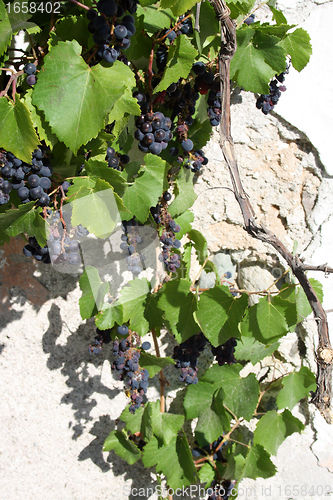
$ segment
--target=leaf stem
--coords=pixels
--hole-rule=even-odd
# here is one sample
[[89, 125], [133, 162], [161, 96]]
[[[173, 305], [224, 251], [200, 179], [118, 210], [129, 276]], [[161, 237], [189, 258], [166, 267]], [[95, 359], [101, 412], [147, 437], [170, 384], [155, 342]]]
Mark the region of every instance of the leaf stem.
[[[160, 390], [160, 412], [163, 413], [165, 412], [165, 394], [164, 396], [165, 389], [165, 385], [169, 385], [169, 384], [164, 374], [163, 369], [161, 369], [159, 374]], [[151, 331], [153, 339], [156, 355], [159, 359], [161, 356], [156, 335], [156, 332], [154, 328]]]

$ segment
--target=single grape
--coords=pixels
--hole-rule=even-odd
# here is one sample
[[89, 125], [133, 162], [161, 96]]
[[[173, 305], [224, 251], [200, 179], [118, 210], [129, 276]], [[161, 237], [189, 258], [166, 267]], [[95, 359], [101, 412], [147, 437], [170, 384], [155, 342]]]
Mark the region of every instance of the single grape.
[[42, 196], [44, 192], [40, 185], [31, 189], [30, 190], [30, 196], [33, 200], [37, 200], [38, 199]]
[[104, 0], [101, 5], [99, 10], [100, 10], [101, 14], [102, 12], [105, 16], [109, 17], [114, 16], [117, 12], [118, 7], [116, 2], [114, 1], [116, 0]]
[[151, 346], [150, 342], [146, 341], [147, 342], [143, 342], [142, 347], [142, 349], [147, 351], [148, 350], [152, 347]]
[[29, 75], [28, 77], [27, 75], [26, 81], [29, 86], [32, 86], [36, 84], [37, 80], [36, 76], [34, 75]]
[[192, 150], [193, 148], [193, 142], [189, 139], [182, 141], [181, 145], [185, 152], [188, 152]]
[[172, 196], [167, 190], [163, 195], [164, 202], [165, 201], [167, 202], [171, 200]]
[[126, 37], [127, 35], [127, 31], [126, 27], [122, 25], [119, 25], [114, 28], [114, 34], [118, 39], [122, 39]]
[[50, 202], [50, 197], [45, 193], [44, 193], [40, 196], [38, 204], [40, 206], [48, 206]]
[[87, 18], [89, 21], [93, 21], [96, 18], [98, 14], [96, 10], [92, 9], [91, 9], [87, 11], [86, 16], [87, 14]]
[[24, 66], [23, 71], [28, 75], [34, 75], [36, 72], [36, 68], [35, 64], [31, 63], [28, 63], [28, 64]]
[[77, 265], [81, 263], [81, 259], [79, 254], [75, 252], [71, 252], [69, 253], [68, 262], [73, 265]]
[[40, 178], [37, 174], [33, 174], [28, 177], [28, 182], [29, 186], [33, 188], [39, 186], [40, 184]]
[[123, 336], [128, 334], [128, 329], [127, 325], [123, 324], [124, 325], [118, 326], [118, 331], [119, 335], [122, 335]]
[[8, 180], [4, 181], [1, 190], [2, 188], [3, 193], [8, 194], [11, 192], [12, 188], [12, 184], [8, 181], [6, 181]]
[[150, 152], [155, 155], [159, 155], [160, 154], [162, 150], [162, 146], [161, 143], [155, 142], [153, 142], [149, 147]]

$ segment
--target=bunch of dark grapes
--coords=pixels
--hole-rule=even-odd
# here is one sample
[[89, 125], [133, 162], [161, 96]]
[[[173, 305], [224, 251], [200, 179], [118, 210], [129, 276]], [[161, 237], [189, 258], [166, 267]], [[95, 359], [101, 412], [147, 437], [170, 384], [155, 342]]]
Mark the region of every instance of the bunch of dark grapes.
[[96, 333], [95, 340], [94, 344], [90, 344], [88, 347], [89, 353], [94, 354], [99, 354], [103, 348], [105, 343], [106, 344], [110, 343], [111, 339], [111, 330], [109, 329], [105, 330], [101, 330], [97, 328]]
[[169, 117], [165, 117], [162, 112], [149, 113], [143, 111], [147, 109], [145, 105], [146, 101], [146, 96], [140, 92], [136, 92], [132, 95], [137, 99], [143, 114], [137, 118], [136, 123], [137, 130], [135, 131], [134, 136], [139, 142], [138, 146], [140, 150], [145, 153], [149, 152], [155, 155], [159, 155], [162, 151], [167, 148], [169, 142], [173, 137], [171, 130], [173, 126], [172, 121]]
[[34, 63], [29, 63], [25, 65], [23, 69], [24, 73], [28, 75], [27, 76], [26, 81], [29, 86], [33, 86], [37, 82], [37, 78], [35, 75], [37, 69]]
[[211, 484], [209, 489], [214, 491], [213, 492], [213, 493], [208, 496], [207, 500], [228, 500], [230, 496], [235, 485], [235, 481], [225, 480], [221, 481], [223, 482], [218, 482], [214, 480]]
[[181, 369], [181, 376], [179, 377], [180, 381], [184, 382], [188, 384], [194, 384], [198, 383], [197, 372], [197, 360], [200, 354], [204, 349], [205, 345], [207, 341], [202, 332], [199, 333], [191, 337], [184, 342], [174, 347], [173, 359], [177, 360], [175, 367]]
[[[93, 35], [93, 40], [98, 46], [96, 53], [96, 61], [104, 59], [107, 63], [112, 64], [118, 59], [126, 63], [126, 59], [121, 52], [125, 50], [130, 46], [131, 41], [130, 38], [136, 33], [135, 20], [131, 14], [135, 13], [137, 8], [137, 1], [127, 1], [118, 3], [114, 0], [99, 0], [97, 7], [98, 11], [92, 8], [87, 11], [87, 17], [89, 21], [88, 29]], [[131, 13], [124, 16], [126, 10]]]
[[38, 201], [38, 205], [43, 207], [49, 205], [50, 199], [47, 193], [51, 186], [51, 182], [50, 178], [53, 172], [48, 159], [44, 157], [44, 153], [38, 148], [32, 155], [32, 160], [30, 165], [17, 158], [10, 152], [2, 153], [0, 159], [2, 163], [0, 182], [0, 204], [6, 204], [9, 200], [9, 194], [12, 189], [16, 190], [19, 197], [24, 204], [32, 201]]
[[166, 91], [166, 98], [165, 103], [168, 108], [172, 110], [172, 121], [177, 116], [181, 115], [182, 119], [182, 123], [184, 123], [190, 127], [194, 122], [193, 115], [195, 114], [195, 110], [196, 103], [200, 96], [198, 92], [194, 90], [190, 83], [183, 84], [182, 80], [180, 80], [176, 83], [172, 83]]
[[171, 252], [174, 249], [180, 249], [182, 243], [175, 236], [181, 229], [171, 217], [167, 210], [167, 202], [171, 200], [171, 195], [167, 190], [163, 195], [163, 204], [159, 203], [156, 207], [151, 207], [151, 213], [157, 225], [163, 224], [163, 231], [160, 237], [160, 241], [163, 245], [162, 249], [162, 253], [160, 256], [160, 260], [164, 263], [166, 270], [172, 273], [176, 273], [176, 269], [180, 267], [180, 254]]
[[117, 371], [119, 375], [117, 379], [122, 380], [127, 379], [126, 386], [130, 394], [131, 402], [129, 409], [129, 411], [134, 414], [137, 409], [139, 409], [143, 401], [143, 396], [147, 393], [149, 374], [148, 370], [140, 368], [139, 364], [140, 356], [140, 337], [134, 332], [129, 331], [127, 325], [122, 325], [118, 327], [118, 334], [125, 337], [121, 340], [115, 339], [113, 343], [113, 352], [116, 358], [115, 362], [111, 365], [112, 370]]
[[228, 341], [221, 345], [217, 347], [215, 347], [211, 346], [212, 353], [215, 357], [217, 362], [218, 362], [219, 366], [221, 366], [225, 364], [234, 364], [236, 361], [234, 356], [235, 348], [237, 345], [237, 340], [234, 338], [230, 338]]
[[194, 89], [202, 95], [209, 93], [208, 98], [208, 105], [207, 112], [210, 122], [212, 126], [216, 126], [220, 123], [221, 115], [221, 98], [220, 87], [219, 82], [215, 80], [215, 76], [214, 73], [208, 70], [203, 62], [199, 61], [193, 65], [192, 70], [196, 75]]
[[134, 219], [128, 221], [123, 221], [122, 225], [124, 232], [121, 237], [122, 242], [119, 247], [126, 253], [127, 269], [133, 273], [133, 275], [138, 276], [142, 270], [142, 262], [143, 256], [137, 251], [137, 247], [142, 241], [142, 239], [135, 229], [138, 225], [136, 220]]
[[223, 439], [223, 436], [219, 436], [219, 438], [212, 443], [208, 445], [201, 447], [198, 446], [192, 449], [192, 456], [195, 458], [199, 458], [200, 456], [204, 456], [208, 454], [210, 455], [213, 454], [213, 460], [218, 461], [225, 461], [222, 454], [222, 447], [226, 445], [227, 441], [216, 451], [215, 451], [218, 446], [219, 446]]
[[[161, 36], [165, 35], [165, 33], [169, 33], [167, 35], [168, 40], [172, 43], [177, 37], [182, 35], [185, 34], [192, 34], [193, 32], [193, 27], [191, 18], [187, 18], [180, 24], [174, 29], [171, 32], [169, 27], [169, 29], [165, 29], [161, 34]], [[185, 16], [186, 15], [183, 15], [178, 18], [177, 24], [183, 20]]]
[[63, 229], [59, 212], [55, 216], [52, 226], [50, 227], [48, 240], [50, 257], [52, 264], [59, 265], [69, 264], [73, 266], [78, 266], [82, 263], [80, 252], [80, 239], [90, 233], [88, 230], [80, 225], [74, 227], [69, 230], [63, 231]]
[[275, 106], [278, 102], [282, 92], [286, 91], [286, 85], [281, 85], [285, 80], [285, 74], [288, 74], [290, 65], [287, 65], [286, 70], [280, 74], [275, 76], [275, 78], [271, 80], [269, 84], [270, 94], [261, 94], [258, 98], [256, 102], [256, 107], [262, 111], [266, 115], [273, 110]]
[[130, 159], [128, 155], [116, 153], [115, 149], [111, 147], [108, 147], [107, 150], [105, 159], [108, 163], [108, 167], [115, 169], [119, 171], [122, 171], [124, 166], [128, 163], [129, 163]]
[[47, 264], [51, 263], [48, 246], [46, 244], [43, 248], [39, 245], [35, 236], [31, 236], [33, 237], [29, 237], [29, 244], [25, 245], [23, 249], [23, 253], [26, 257], [30, 257], [34, 256], [35, 260], [40, 262], [40, 261], [45, 263]]

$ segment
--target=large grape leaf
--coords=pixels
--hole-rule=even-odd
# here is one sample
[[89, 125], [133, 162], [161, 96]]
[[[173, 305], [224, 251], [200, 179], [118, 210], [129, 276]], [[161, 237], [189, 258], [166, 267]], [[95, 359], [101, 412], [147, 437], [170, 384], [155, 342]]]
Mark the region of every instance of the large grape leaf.
[[99, 308], [103, 302], [104, 296], [108, 292], [109, 288], [109, 284], [106, 282], [102, 282], [97, 269], [91, 266], [86, 266], [84, 272], [80, 278], [79, 283], [82, 292], [82, 296], [79, 300], [80, 312], [82, 319], [87, 319], [97, 314]]
[[126, 406], [119, 418], [124, 422], [126, 423], [126, 430], [133, 434], [140, 432], [142, 419], [145, 408], [141, 406], [141, 407], [136, 410], [134, 414], [129, 411], [129, 406]]
[[215, 347], [224, 343], [231, 337], [240, 338], [240, 333], [239, 324], [248, 305], [248, 300], [245, 293], [239, 299], [232, 296], [227, 286], [215, 286], [215, 287], [202, 293], [200, 297], [198, 308], [196, 315], [198, 321], [204, 334], [212, 344]]
[[316, 391], [316, 380], [315, 376], [307, 367], [303, 366], [298, 372], [295, 372], [283, 378], [283, 387], [278, 394], [276, 402], [279, 409], [287, 408], [291, 409], [302, 399], [308, 396], [310, 391]]
[[190, 291], [191, 283], [189, 280], [181, 279], [170, 281], [164, 284], [158, 304], [159, 308], [163, 310], [170, 326], [171, 331], [175, 336], [178, 342], [182, 342], [189, 338], [199, 331], [199, 327], [193, 318], [193, 314], [197, 308], [197, 298], [195, 294]]
[[168, 60], [161, 81], [154, 90], [154, 93], [160, 92], [167, 89], [173, 82], [177, 82], [179, 78], [187, 78], [192, 67], [195, 59], [198, 53], [190, 41], [186, 36], [178, 36], [172, 46], [170, 46], [168, 53]]
[[125, 431], [113, 430], [106, 439], [104, 445], [103, 451], [109, 451], [114, 450], [117, 455], [125, 460], [130, 465], [134, 464], [140, 459], [141, 455], [140, 450], [136, 447], [134, 443], [127, 438]]
[[286, 409], [283, 413], [278, 413], [274, 410], [268, 412], [262, 417], [258, 423], [254, 433], [254, 439], [253, 437], [254, 444], [260, 444], [271, 454], [276, 455], [278, 448], [287, 437], [295, 432], [299, 432], [305, 428], [301, 421], [292, 415], [290, 411]]
[[53, 134], [50, 125], [46, 122], [43, 111], [38, 111], [32, 103], [32, 89], [29, 89], [24, 97], [24, 102], [30, 112], [30, 114], [33, 125], [37, 130], [40, 140], [44, 140], [46, 145], [52, 150], [54, 146], [58, 141], [57, 135]]
[[71, 196], [72, 213], [71, 220], [73, 226], [81, 224], [97, 237], [103, 239], [112, 233], [120, 219], [119, 211], [126, 211], [126, 208], [117, 194], [113, 190], [111, 185], [102, 179], [90, 177], [86, 178], [76, 178], [68, 191], [68, 195]]
[[157, 6], [145, 5], [140, 2], [143, 6], [139, 5], [137, 9], [137, 17], [143, 16], [142, 20], [143, 26], [142, 26], [147, 33], [154, 34], [158, 31], [164, 28], [168, 28], [176, 22], [176, 19], [171, 10], [167, 8], [163, 9], [158, 8]]
[[186, 437], [182, 435], [173, 438], [168, 445], [160, 446], [158, 440], [154, 435], [151, 439], [145, 446], [143, 452], [142, 460], [145, 467], [151, 467], [156, 465], [156, 471], [161, 472], [165, 475], [168, 486], [174, 489], [190, 485], [196, 482], [197, 475]]
[[231, 62], [230, 71], [230, 77], [237, 81], [238, 85], [246, 90], [264, 94], [269, 92], [268, 83], [277, 72], [281, 72], [285, 70], [285, 51], [278, 44], [280, 41], [278, 37], [264, 34], [249, 27], [237, 30], [237, 50]]
[[168, 357], [157, 357], [149, 353], [142, 351], [140, 357], [140, 366], [147, 369], [149, 373], [149, 377], [151, 378], [158, 373], [167, 365], [175, 364], [175, 362], [172, 358]]
[[17, 94], [15, 103], [9, 100], [5, 97], [0, 97], [0, 147], [12, 152], [16, 157], [30, 164], [32, 153], [39, 144], [39, 140], [34, 129], [34, 126], [28, 109], [26, 105], [18, 99]]
[[244, 451], [245, 447], [242, 447], [242, 453], [240, 453], [234, 457], [235, 465], [235, 470], [233, 479], [237, 479], [239, 483], [243, 478], [255, 479], [259, 477], [266, 478], [272, 477], [276, 472], [277, 469], [270, 459], [270, 454], [259, 444], [250, 447], [245, 454]]
[[184, 422], [184, 417], [183, 415], [168, 413], [161, 413], [160, 408], [160, 401], [158, 400], [154, 402], [149, 402], [146, 406], [146, 411], [149, 417], [150, 423], [151, 428], [154, 435], [158, 440], [161, 445], [169, 445], [176, 436], [178, 432], [181, 428]]
[[244, 378], [242, 378], [239, 374], [242, 368], [242, 366], [238, 364], [220, 366], [216, 364], [209, 368], [200, 380], [200, 382], [207, 382], [214, 385], [218, 381], [224, 392], [224, 403], [238, 418], [243, 417], [247, 420], [251, 419], [258, 403], [259, 389], [258, 381], [253, 373]]
[[197, 0], [161, 0], [161, 7], [162, 9], [171, 8], [172, 12], [177, 16], [179, 16], [183, 14], [187, 11], [191, 9], [197, 2]]
[[[80, 146], [96, 136], [100, 130], [104, 127], [107, 114], [111, 112], [117, 101], [126, 96], [126, 105], [123, 112], [127, 111], [128, 99], [127, 90], [135, 86], [134, 74], [127, 65], [117, 61], [112, 66], [107, 68], [100, 65], [89, 67], [81, 56], [81, 46], [74, 40], [65, 42], [60, 42], [52, 48], [46, 57], [43, 69], [38, 76], [38, 80], [33, 93], [33, 104], [39, 109], [43, 110], [46, 118], [57, 137], [76, 153]], [[133, 106], [138, 105], [133, 98]]]
[[312, 47], [310, 41], [310, 37], [308, 33], [302, 28], [298, 28], [292, 32], [287, 34], [284, 39], [279, 42], [279, 46], [283, 48], [285, 52], [291, 56], [291, 60], [294, 67], [297, 71], [301, 71], [305, 67], [309, 61], [310, 57], [312, 53]]
[[169, 166], [165, 161], [158, 157], [148, 153], [145, 157], [145, 167], [139, 171], [139, 175], [131, 186], [126, 191], [123, 197], [123, 201], [127, 208], [133, 213], [135, 213], [137, 219], [141, 222], [145, 222], [149, 214], [150, 207], [155, 206], [157, 203], [159, 198], [162, 194], [166, 173]]
[[14, 3], [11, 3], [9, 7], [0, 0], [0, 56], [5, 52], [7, 47], [11, 43], [12, 35], [17, 33], [20, 29], [26, 29], [35, 28], [37, 24], [30, 22], [26, 21], [31, 17], [32, 13], [22, 13], [22, 3], [20, 0], [16, 0], [15, 2], [17, 13], [15, 13], [14, 8]]
[[18, 209], [9, 210], [4, 213], [0, 214], [0, 229], [9, 236], [15, 236], [22, 233], [26, 233], [30, 235], [34, 235], [41, 246], [46, 245], [46, 235], [45, 222], [41, 215], [42, 210], [40, 207], [33, 209], [35, 202], [32, 202], [19, 206]]
[[119, 324], [119, 325], [123, 323], [122, 316], [122, 306], [117, 302], [112, 304], [104, 303], [101, 309], [98, 313], [95, 318], [95, 323], [98, 328], [102, 330], [105, 330], [113, 327], [115, 323]]
[[149, 323], [145, 316], [146, 304], [147, 298], [150, 294], [150, 285], [146, 278], [136, 278], [130, 281], [127, 285], [122, 288], [118, 303], [123, 307], [123, 322], [130, 321], [130, 328], [135, 331], [140, 335], [145, 335], [149, 330]]
[[192, 206], [197, 197], [196, 193], [194, 192], [193, 185], [193, 173], [189, 170], [181, 169], [175, 180], [174, 189], [175, 198], [169, 206], [168, 209], [169, 212], [172, 217], [178, 216], [182, 214]]

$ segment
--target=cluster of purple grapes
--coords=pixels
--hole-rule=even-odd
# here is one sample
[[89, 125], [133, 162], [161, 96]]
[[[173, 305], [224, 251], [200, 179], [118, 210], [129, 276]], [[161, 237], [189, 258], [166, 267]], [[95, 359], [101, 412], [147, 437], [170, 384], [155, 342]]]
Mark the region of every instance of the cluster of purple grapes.
[[172, 121], [176, 116], [180, 115], [182, 116], [182, 120], [186, 125], [191, 126], [194, 121], [193, 116], [195, 113], [195, 109], [196, 103], [199, 98], [199, 93], [194, 90], [190, 83], [182, 84], [182, 80], [180, 80], [176, 83], [172, 83], [166, 91], [166, 98], [165, 102], [168, 108], [172, 110]]
[[211, 346], [212, 353], [215, 357], [217, 362], [218, 362], [219, 366], [221, 366], [225, 364], [234, 364], [236, 361], [234, 356], [235, 348], [237, 345], [237, 340], [234, 338], [230, 338], [228, 341], [221, 345], [217, 347], [215, 347]]
[[121, 237], [122, 242], [119, 247], [126, 253], [127, 269], [133, 273], [133, 275], [138, 276], [142, 270], [141, 264], [143, 257], [137, 250], [137, 245], [142, 244], [142, 239], [140, 235], [136, 233], [135, 228], [138, 225], [136, 220], [134, 219], [128, 221], [123, 221], [122, 225], [123, 227], [124, 233]]
[[203, 62], [199, 61], [194, 64], [192, 68], [193, 72], [197, 75], [195, 79], [195, 83], [194, 87], [196, 91], [203, 95], [207, 94], [209, 91], [208, 100], [208, 104], [207, 113], [210, 120], [211, 125], [215, 126], [219, 125], [221, 118], [221, 95], [219, 86], [219, 82], [214, 80], [214, 73], [208, 70]]
[[184, 342], [174, 347], [173, 359], [177, 360], [175, 367], [181, 369], [180, 381], [184, 382], [188, 384], [198, 384], [197, 371], [197, 360], [201, 352], [203, 351], [207, 341], [207, 340], [201, 331], [199, 333], [191, 337]]
[[[44, 153], [38, 148], [32, 155], [32, 163], [28, 164], [17, 158], [11, 152], [1, 153], [0, 160], [3, 165], [1, 169], [0, 186], [0, 204], [6, 204], [9, 200], [9, 194], [12, 189], [16, 190], [19, 197], [24, 204], [32, 201], [38, 201], [38, 205], [43, 206], [48, 206], [50, 202], [47, 192], [51, 186], [50, 178], [53, 172], [48, 159], [44, 157]], [[27, 181], [23, 180], [27, 178]]]
[[[87, 11], [87, 19], [89, 20], [88, 29], [93, 35], [93, 40], [98, 46], [96, 56], [98, 60], [104, 59], [107, 63], [112, 64], [119, 58], [126, 62], [124, 57], [121, 52], [127, 49], [131, 43], [130, 38], [136, 33], [135, 21], [132, 15], [124, 15], [126, 10], [132, 14], [136, 12], [137, 4], [137, 0], [128, 0], [117, 3], [115, 0], [99, 0], [97, 4], [98, 11], [92, 8]], [[114, 18], [111, 23], [111, 27], [107, 18]]]
[[107, 148], [106, 156], [105, 158], [108, 163], [108, 167], [113, 168], [119, 171], [122, 171], [124, 166], [129, 163], [130, 159], [128, 155], [116, 153], [115, 149], [111, 147]]
[[50, 257], [52, 263], [56, 265], [62, 265], [67, 263], [73, 266], [78, 266], [82, 263], [80, 252], [80, 239], [88, 234], [90, 232], [81, 225], [75, 226], [69, 231], [63, 232], [62, 225], [60, 218], [60, 214], [56, 212], [54, 221], [51, 227], [50, 227], [48, 240]]
[[[192, 34], [193, 32], [193, 27], [191, 18], [186, 18], [182, 23], [177, 26], [177, 28], [171, 31], [167, 34], [167, 37], [170, 42], [172, 42], [179, 36], [183, 34]], [[177, 24], [185, 18], [185, 15], [181, 15], [178, 20]], [[162, 33], [162, 36], [170, 30], [170, 27], [169, 29], [165, 29]]]
[[275, 76], [275, 78], [271, 80], [269, 84], [270, 94], [261, 94], [258, 98], [256, 102], [256, 107], [262, 111], [266, 115], [272, 110], [273, 110], [275, 105], [277, 104], [282, 92], [286, 91], [286, 85], [281, 85], [285, 80], [285, 74], [289, 74], [289, 66], [287, 66], [285, 71], [280, 74]]
[[[164, 264], [167, 271], [174, 273], [180, 266], [180, 254], [171, 252], [173, 248], [180, 249], [181, 245], [181, 241], [175, 238], [175, 233], [180, 232], [180, 227], [172, 218], [168, 212], [166, 207], [164, 207], [159, 202], [156, 207], [151, 207], [151, 212], [156, 224], [163, 224], [164, 229], [160, 237], [160, 240], [163, 245], [162, 249], [162, 253], [159, 258]], [[171, 200], [171, 195], [167, 190], [163, 195], [163, 200], [165, 204]]]
[[137, 409], [139, 409], [143, 401], [143, 396], [147, 393], [149, 374], [148, 370], [140, 368], [139, 364], [140, 354], [139, 348], [140, 344], [140, 338], [135, 332], [128, 333], [129, 331], [127, 325], [122, 325], [118, 327], [119, 335], [127, 337], [119, 341], [119, 339], [115, 339], [113, 343], [113, 352], [116, 357], [116, 359], [111, 368], [119, 373], [118, 379], [121, 380], [127, 379], [126, 385], [131, 395], [131, 404], [129, 408], [129, 411], [134, 414]]
[[224, 461], [224, 459], [222, 453], [222, 447], [226, 445], [227, 441], [216, 451], [215, 452], [216, 449], [222, 441], [224, 436], [222, 435], [216, 440], [212, 443], [202, 447], [201, 448], [197, 447], [193, 448], [192, 452], [192, 456], [195, 458], [199, 458], [201, 456], [209, 454], [210, 455], [214, 452], [213, 456], [213, 460], [218, 461]]
[[186, 169], [190, 169], [192, 172], [196, 172], [200, 171], [202, 165], [206, 165], [208, 162], [208, 158], [204, 156], [204, 154], [202, 150], [197, 150], [193, 152], [194, 158], [195, 159], [190, 159], [186, 161], [184, 165]]
[[37, 78], [35, 75], [37, 69], [34, 63], [28, 63], [23, 69], [24, 73], [28, 74], [27, 75], [26, 81], [29, 86], [33, 86], [37, 82]]
[[106, 344], [110, 343], [111, 339], [111, 330], [109, 329], [105, 330], [101, 330], [97, 328], [96, 333], [95, 340], [94, 344], [89, 344], [88, 349], [90, 354], [99, 354], [103, 348], [105, 343]]
[[47, 264], [51, 263], [48, 246], [46, 244], [43, 248], [39, 245], [35, 236], [31, 236], [33, 237], [29, 237], [29, 243], [23, 247], [23, 253], [26, 257], [30, 257], [34, 256], [35, 260]]
[[[141, 151], [145, 153], [149, 152], [155, 155], [159, 155], [168, 145], [168, 142], [174, 137], [171, 131], [173, 124], [169, 117], [165, 117], [162, 112], [151, 113], [147, 112], [137, 118], [136, 123], [137, 129], [134, 134], [134, 136], [139, 142], [138, 146]], [[140, 105], [147, 102], [146, 96], [137, 90], [133, 95], [137, 99], [142, 111], [147, 107]]]

